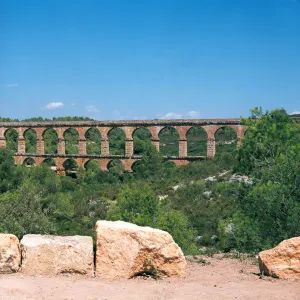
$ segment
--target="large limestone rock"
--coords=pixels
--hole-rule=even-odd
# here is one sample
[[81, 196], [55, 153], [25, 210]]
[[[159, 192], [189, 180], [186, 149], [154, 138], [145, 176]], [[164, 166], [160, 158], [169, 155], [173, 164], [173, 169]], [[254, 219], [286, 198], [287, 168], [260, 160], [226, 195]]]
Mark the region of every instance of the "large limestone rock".
[[177, 276], [181, 277], [185, 275], [186, 262], [183, 253], [179, 247], [174, 241], [170, 234], [164, 231], [147, 227], [141, 227], [130, 223], [119, 221], [115, 222], [107, 221], [98, 221], [96, 224], [97, 245], [96, 256], [96, 275], [108, 278], [130, 278], [141, 273], [156, 273], [167, 276]]
[[10, 234], [0, 234], [0, 273], [10, 273], [17, 272], [19, 268], [21, 260], [21, 256], [19, 246], [19, 242], [18, 238], [14, 235]]
[[296, 279], [300, 279], [300, 237], [296, 237], [284, 241], [274, 248], [259, 253], [259, 264], [261, 272], [263, 271], [265, 275], [266, 274], [275, 277], [285, 279], [289, 279], [293, 278]]
[[28, 274], [54, 275], [64, 273], [75, 273], [93, 275], [94, 269], [94, 265], [93, 242], [91, 237], [85, 236], [67, 236], [35, 235], [28, 234], [30, 235], [25, 235], [21, 241], [22, 265], [22, 272]]

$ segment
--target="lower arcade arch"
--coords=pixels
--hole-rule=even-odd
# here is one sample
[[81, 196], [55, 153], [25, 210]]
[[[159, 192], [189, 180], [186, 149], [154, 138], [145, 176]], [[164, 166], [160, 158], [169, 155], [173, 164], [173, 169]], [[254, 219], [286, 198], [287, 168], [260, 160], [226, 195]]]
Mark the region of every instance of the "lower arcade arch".
[[125, 170], [125, 168], [122, 162], [120, 161], [122, 160], [117, 159], [113, 159], [112, 161], [111, 159], [107, 165], [107, 170], [110, 172], [117, 174], [123, 174]]
[[96, 160], [88, 160], [84, 165], [85, 170], [88, 171], [96, 171], [100, 169], [100, 166], [98, 161]]
[[146, 177], [151, 173], [151, 169], [149, 169], [147, 165], [144, 164], [142, 160], [136, 160], [131, 166], [131, 171], [137, 175], [142, 178]]
[[29, 158], [25, 158], [23, 162], [23, 165], [29, 167], [35, 166], [36, 165], [35, 160], [31, 157], [27, 157]]
[[142, 165], [143, 165], [141, 160], [136, 160], [131, 166], [132, 171], [135, 172], [139, 170]]
[[66, 175], [74, 177], [76, 177], [76, 176], [78, 169], [78, 165], [76, 161], [72, 158], [65, 160], [63, 164], [64, 169], [66, 173]]
[[162, 163], [162, 167], [168, 169], [173, 169], [177, 167], [176, 163], [173, 161], [167, 160], [163, 162]]
[[208, 137], [206, 131], [200, 126], [196, 126], [194, 127], [190, 128], [186, 135], [187, 139], [187, 155], [190, 156], [206, 156], [207, 154], [207, 139]]
[[49, 168], [54, 171], [58, 170], [57, 169], [57, 166], [55, 160], [52, 158], [47, 158], [42, 161], [41, 166], [43, 166]]

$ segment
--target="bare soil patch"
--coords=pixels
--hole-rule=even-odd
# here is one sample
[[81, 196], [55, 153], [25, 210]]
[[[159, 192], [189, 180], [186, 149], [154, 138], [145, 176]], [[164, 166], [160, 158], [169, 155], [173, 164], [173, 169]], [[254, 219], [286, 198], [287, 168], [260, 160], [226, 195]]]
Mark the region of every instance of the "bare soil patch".
[[174, 278], [165, 278], [158, 280], [140, 277], [128, 280], [116, 280], [110, 281], [97, 278], [89, 278], [78, 275], [65, 275], [54, 277], [32, 276], [23, 275], [20, 273], [0, 276], [0, 300], [9, 300], [13, 299], [24, 300], [35, 299], [102, 300], [144, 300], [156, 300], [211, 299], [245, 299], [300, 300], [300, 281], [295, 281], [274, 279], [257, 275], [259, 271], [256, 259], [248, 258], [244, 260], [218, 257], [211, 258], [202, 256], [188, 261], [188, 276], [182, 279]]

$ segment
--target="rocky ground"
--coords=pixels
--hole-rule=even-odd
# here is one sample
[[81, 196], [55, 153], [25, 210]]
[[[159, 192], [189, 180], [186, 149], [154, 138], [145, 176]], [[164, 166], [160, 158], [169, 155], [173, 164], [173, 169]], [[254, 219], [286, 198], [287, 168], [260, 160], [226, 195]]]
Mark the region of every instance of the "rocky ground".
[[154, 299], [157, 300], [176, 299], [180, 300], [187, 299], [241, 299], [245, 300], [249, 299], [296, 300], [300, 299], [300, 281], [282, 280], [274, 279], [267, 277], [259, 277], [257, 262], [252, 257], [244, 260], [239, 259], [225, 258], [221, 255], [216, 255], [212, 258], [203, 256], [196, 259], [190, 259], [188, 263], [188, 275], [185, 279], [167, 278], [157, 280], [141, 277], [128, 280], [120, 280], [116, 281], [104, 280], [97, 278], [89, 278], [78, 275], [65, 275], [54, 277], [33, 276], [23, 275], [19, 273], [11, 275], [0, 275], [0, 299], [5, 300], [16, 299], [20, 300], [37, 299], [74, 299], [100, 300], [108, 299], [119, 300], [123, 299], [130, 300]]

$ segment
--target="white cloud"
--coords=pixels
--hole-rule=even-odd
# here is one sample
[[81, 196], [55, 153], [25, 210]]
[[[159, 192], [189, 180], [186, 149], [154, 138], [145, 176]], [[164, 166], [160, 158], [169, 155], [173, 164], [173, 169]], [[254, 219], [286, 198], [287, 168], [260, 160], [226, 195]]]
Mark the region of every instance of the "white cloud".
[[187, 117], [192, 119], [196, 119], [200, 117], [200, 113], [196, 111], [190, 111], [187, 113]]
[[171, 112], [167, 113], [164, 115], [159, 117], [159, 119], [195, 119], [200, 117], [200, 113], [196, 111], [190, 111], [186, 113], [179, 113]]
[[99, 112], [99, 110], [96, 106], [92, 105], [88, 106], [86, 108], [87, 113], [88, 112], [95, 112], [93, 113], [98, 112]]
[[167, 113], [164, 115], [158, 118], [163, 119], [182, 119], [183, 117], [183, 115], [181, 114], [176, 113], [172, 112], [168, 112], [170, 113]]
[[48, 103], [45, 107], [45, 109], [50, 109], [48, 110], [53, 109], [62, 108], [64, 105], [64, 103], [60, 102], [50, 102], [52, 103]]
[[300, 111], [295, 111], [291, 113], [291, 115], [300, 114]]
[[17, 87], [20, 85], [16, 83], [12, 83], [10, 84], [6, 84], [7, 89], [8, 88]]

